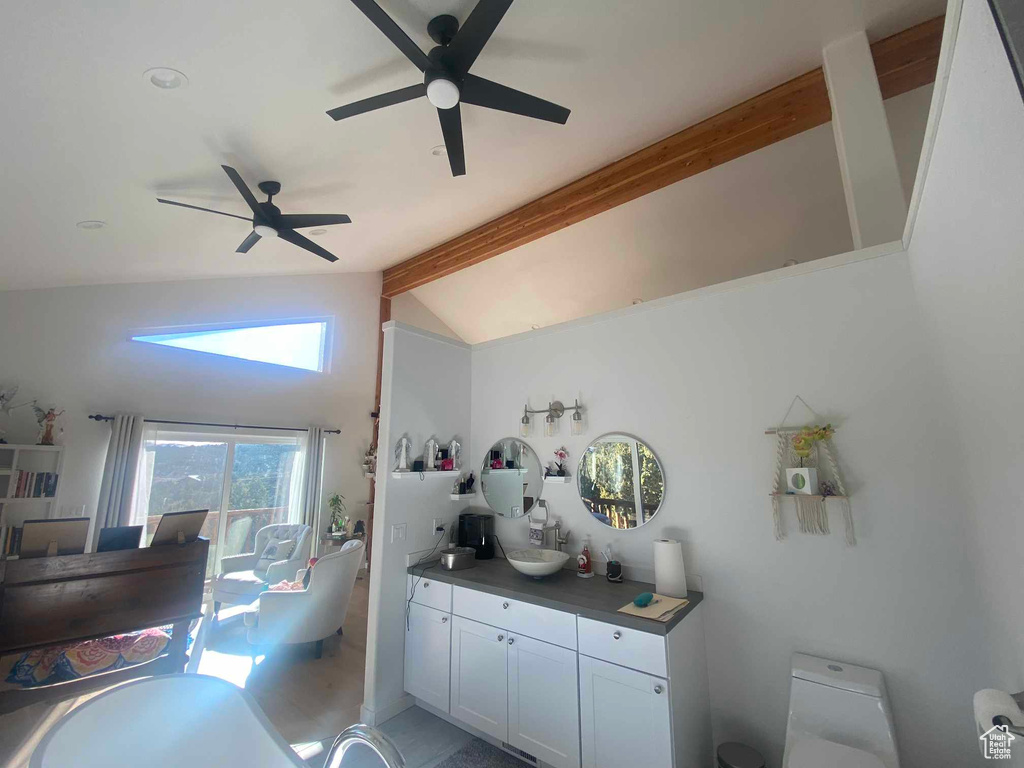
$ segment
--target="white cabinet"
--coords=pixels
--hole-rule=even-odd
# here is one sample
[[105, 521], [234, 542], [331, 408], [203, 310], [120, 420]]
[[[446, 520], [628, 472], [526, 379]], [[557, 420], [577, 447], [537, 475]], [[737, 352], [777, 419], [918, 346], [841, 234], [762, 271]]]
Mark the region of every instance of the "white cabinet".
[[582, 754], [582, 768], [620, 768], [624, 766], [643, 766], [647, 768], [669, 768], [673, 765], [672, 746], [673, 732], [670, 713], [669, 684], [665, 679], [580, 655], [579, 659]]
[[508, 638], [508, 743], [558, 768], [577, 768], [580, 764], [579, 718], [577, 655], [574, 651], [517, 634]]
[[405, 644], [404, 687], [407, 692], [445, 712], [449, 712], [451, 621], [450, 614], [415, 603], [410, 603]]
[[454, 615], [452, 623], [451, 652], [451, 715], [485, 733], [503, 741], [507, 739], [508, 727], [507, 637], [505, 631]]

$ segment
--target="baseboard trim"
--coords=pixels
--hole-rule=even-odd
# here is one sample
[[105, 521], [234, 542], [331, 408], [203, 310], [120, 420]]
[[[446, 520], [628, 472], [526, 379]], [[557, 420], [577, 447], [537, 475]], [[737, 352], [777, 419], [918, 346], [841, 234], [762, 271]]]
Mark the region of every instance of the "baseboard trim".
[[416, 698], [406, 693], [404, 696], [394, 702], [375, 710], [369, 707], [364, 702], [360, 707], [360, 718], [363, 723], [373, 726], [377, 726], [395, 717], [416, 704]]

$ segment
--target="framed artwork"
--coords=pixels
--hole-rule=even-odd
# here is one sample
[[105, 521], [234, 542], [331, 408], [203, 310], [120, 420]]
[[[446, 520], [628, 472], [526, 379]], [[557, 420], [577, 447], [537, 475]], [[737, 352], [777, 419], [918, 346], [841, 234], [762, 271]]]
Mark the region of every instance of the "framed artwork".
[[1019, 0], [988, 0], [991, 9], [1022, 97], [1024, 100], [1024, 3]]

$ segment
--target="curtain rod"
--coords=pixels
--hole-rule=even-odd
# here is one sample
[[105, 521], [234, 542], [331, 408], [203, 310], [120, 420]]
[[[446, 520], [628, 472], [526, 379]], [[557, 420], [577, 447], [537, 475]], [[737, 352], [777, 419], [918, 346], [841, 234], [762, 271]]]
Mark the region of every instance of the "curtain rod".
[[[161, 420], [155, 419], [143, 419], [149, 423], [162, 424], [167, 425], [211, 427], [237, 429], [257, 429], [287, 431], [295, 431], [308, 432], [308, 428], [296, 428], [258, 425], [246, 425], [213, 423], [182, 421]], [[99, 414], [88, 415], [89, 419], [97, 421], [113, 421], [114, 416], [106, 416]], [[325, 429], [321, 431], [325, 434], [341, 434], [341, 429]]]

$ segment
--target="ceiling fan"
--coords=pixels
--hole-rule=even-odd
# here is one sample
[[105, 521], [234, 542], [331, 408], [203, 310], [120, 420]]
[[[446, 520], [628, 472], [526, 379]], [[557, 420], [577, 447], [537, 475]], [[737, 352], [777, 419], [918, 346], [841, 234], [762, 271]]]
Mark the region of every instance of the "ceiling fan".
[[279, 208], [272, 203], [272, 198], [280, 192], [281, 186], [278, 181], [265, 181], [258, 184], [259, 189], [268, 196], [268, 201], [258, 202], [236, 170], [223, 164], [222, 167], [252, 211], [252, 218], [158, 198], [157, 202], [223, 215], [252, 222], [253, 230], [235, 250], [239, 253], [245, 253], [263, 237], [278, 237], [332, 262], [338, 261], [338, 257], [295, 231], [295, 228], [318, 227], [351, 222], [350, 216], [342, 214], [282, 214]]
[[338, 120], [425, 96], [437, 111], [453, 177], [465, 174], [465, 158], [460, 107], [461, 102], [557, 123], [565, 124], [570, 113], [569, 109], [469, 73], [471, 67], [511, 4], [513, 0], [480, 0], [462, 27], [453, 15], [440, 15], [429, 21], [427, 32], [438, 45], [426, 55], [373, 0], [351, 0], [423, 74], [424, 82], [330, 110], [327, 114]]

